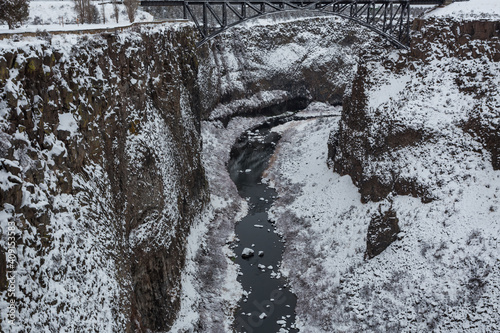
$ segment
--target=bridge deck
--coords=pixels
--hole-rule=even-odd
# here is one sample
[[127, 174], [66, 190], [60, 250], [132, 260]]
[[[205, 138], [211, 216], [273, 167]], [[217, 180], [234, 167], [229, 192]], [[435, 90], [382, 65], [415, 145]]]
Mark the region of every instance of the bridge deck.
[[[237, 0], [188, 0], [184, 1], [178, 0], [142, 0], [140, 2], [141, 6], [182, 6], [186, 3], [193, 5], [201, 5], [205, 3], [220, 5], [225, 3], [234, 4], [242, 4], [246, 3], [259, 4], [270, 4], [277, 5], [287, 3], [303, 6], [311, 4], [329, 4], [333, 3], [342, 4], [352, 4], [354, 0], [309, 1], [290, 1], [282, 0], [278, 1], [274, 0], [269, 1]], [[356, 4], [370, 4], [372, 3], [379, 4], [398, 3], [407, 2], [411, 5], [442, 5], [445, 0], [356, 0]]]

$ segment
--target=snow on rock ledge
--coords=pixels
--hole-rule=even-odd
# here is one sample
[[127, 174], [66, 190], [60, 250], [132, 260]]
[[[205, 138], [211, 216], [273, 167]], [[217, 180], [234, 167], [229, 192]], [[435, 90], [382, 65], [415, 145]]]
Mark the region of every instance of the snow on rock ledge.
[[312, 100], [327, 102], [333, 105], [341, 103], [346, 84], [352, 80], [358, 52], [370, 38], [374, 38], [373, 34], [346, 20], [336, 17], [316, 17], [275, 21], [267, 19], [251, 21], [244, 25], [234, 27], [210, 41], [200, 51], [200, 66], [199, 83], [203, 94], [202, 103], [206, 118], [227, 121], [231, 116], [264, 113], [269, 114], [275, 111], [296, 110], [303, 108]]
[[[346, 98], [339, 128], [330, 139], [331, 161], [336, 171], [350, 177], [359, 190], [364, 205], [350, 212], [350, 229], [367, 227], [360, 214], [368, 211], [373, 217], [379, 205], [390, 205], [397, 216], [401, 233], [387, 249], [369, 261], [363, 262], [353, 259], [353, 267], [340, 273], [340, 282], [332, 290], [324, 292], [325, 298], [335, 297], [337, 318], [326, 314], [319, 316], [304, 315], [306, 326], [331, 321], [331, 327], [344, 327], [344, 331], [492, 331], [500, 324], [500, 271], [499, 267], [500, 203], [499, 143], [500, 121], [500, 71], [498, 22], [456, 21], [433, 18], [418, 23], [409, 54], [367, 52], [360, 64], [350, 93]], [[326, 235], [318, 244], [330, 244], [333, 237]], [[351, 238], [355, 246], [366, 240]], [[348, 232], [334, 229], [333, 233], [342, 233], [349, 237]], [[346, 259], [338, 256], [336, 263]]]
[[[200, 119], [195, 80], [197, 71], [194, 50], [195, 39], [191, 27], [153, 27], [143, 27], [111, 35], [48, 35], [41, 39], [5, 40], [0, 42], [0, 203], [1, 240], [0, 262], [5, 262], [9, 225], [16, 225], [17, 248], [18, 319], [23, 331], [40, 332], [52, 327], [60, 331], [85, 332], [165, 331], [172, 324], [179, 307], [180, 272], [184, 264], [185, 242], [192, 222], [200, 213], [208, 197], [201, 159]], [[0, 265], [0, 303], [3, 310], [10, 299], [7, 290], [5, 265]], [[10, 332], [7, 321], [2, 319], [2, 332]]]
[[[416, 25], [422, 28], [414, 34], [410, 53], [405, 56], [387, 53], [367, 52], [360, 63], [357, 74], [344, 100], [344, 109], [339, 131], [330, 138], [331, 157], [335, 170], [342, 174], [349, 174], [360, 189], [363, 201], [384, 199], [391, 192], [419, 197], [426, 203], [439, 197], [433, 190], [442, 186], [444, 180], [438, 177], [440, 163], [429, 162], [438, 156], [424, 152], [423, 147], [427, 144], [438, 145], [441, 137], [465, 132], [477, 136], [477, 140], [467, 141], [473, 151], [482, 146], [491, 153], [484, 158], [497, 170], [500, 166], [499, 157], [500, 153], [498, 107], [499, 103], [498, 80], [500, 46], [498, 37], [483, 39], [474, 39], [469, 35], [457, 35], [449, 21], [432, 19]], [[409, 148], [414, 152], [420, 150], [425, 159], [415, 156], [416, 160], [404, 162], [404, 155]], [[475, 22], [466, 22], [458, 27], [473, 25]], [[448, 154], [455, 154], [450, 146]], [[401, 161], [396, 166], [393, 161]]]

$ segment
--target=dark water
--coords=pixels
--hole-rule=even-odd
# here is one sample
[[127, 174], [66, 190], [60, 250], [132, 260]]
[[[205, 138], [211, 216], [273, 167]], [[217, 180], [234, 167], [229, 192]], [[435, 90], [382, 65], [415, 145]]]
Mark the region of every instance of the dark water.
[[[269, 126], [264, 125], [242, 136], [233, 149], [228, 167], [231, 177], [237, 186], [240, 195], [244, 198], [248, 198], [249, 206], [248, 215], [236, 225], [236, 233], [239, 241], [234, 250], [237, 255], [236, 263], [240, 265], [242, 274], [238, 278], [245, 290], [251, 293], [240, 302], [240, 307], [235, 315], [236, 320], [234, 325], [236, 332], [261, 333], [273, 333], [280, 332], [280, 328], [287, 329], [283, 332], [298, 332], [291, 328], [295, 321], [294, 311], [296, 303], [296, 296], [288, 290], [286, 280], [278, 274], [279, 265], [284, 247], [280, 237], [274, 231], [274, 226], [268, 220], [267, 212], [276, 196], [276, 192], [261, 182], [263, 171], [267, 168], [269, 160], [279, 136], [275, 133], [270, 133]], [[252, 257], [243, 260], [241, 254], [244, 248], [249, 248], [255, 251]], [[264, 251], [263, 257], [258, 255], [259, 251]]]

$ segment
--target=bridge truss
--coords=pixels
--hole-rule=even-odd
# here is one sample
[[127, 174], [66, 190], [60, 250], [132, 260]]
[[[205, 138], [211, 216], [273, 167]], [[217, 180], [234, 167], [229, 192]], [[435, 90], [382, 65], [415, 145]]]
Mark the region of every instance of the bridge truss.
[[400, 48], [406, 48], [410, 39], [410, 6], [415, 4], [436, 5], [443, 4], [444, 0], [308, 0], [304, 1], [290, 0], [188, 0], [184, 1], [176, 0], [141, 0], [141, 6], [165, 6], [182, 8], [182, 17], [186, 19], [190, 18], [195, 24], [201, 36], [198, 46], [204, 44], [207, 40], [240, 23], [257, 17], [278, 12], [293, 11], [310, 11], [339, 16], [358, 23], [378, 33]]

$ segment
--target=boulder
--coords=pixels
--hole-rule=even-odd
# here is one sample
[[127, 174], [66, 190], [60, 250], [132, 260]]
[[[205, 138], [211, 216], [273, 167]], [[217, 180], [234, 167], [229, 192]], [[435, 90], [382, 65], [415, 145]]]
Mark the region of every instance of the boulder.
[[252, 257], [254, 254], [254, 250], [253, 250], [249, 248], [244, 248], [242, 252], [241, 257], [245, 259], [248, 258]]

